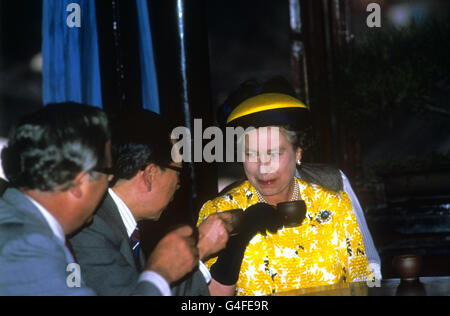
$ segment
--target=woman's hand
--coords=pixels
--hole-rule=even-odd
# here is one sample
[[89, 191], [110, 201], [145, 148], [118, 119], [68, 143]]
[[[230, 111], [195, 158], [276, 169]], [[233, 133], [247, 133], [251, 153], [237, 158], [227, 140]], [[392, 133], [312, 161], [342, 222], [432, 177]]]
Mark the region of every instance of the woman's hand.
[[219, 255], [217, 260], [210, 269], [212, 277], [223, 286], [231, 286], [235, 284], [239, 277], [240, 269], [246, 248], [251, 239], [258, 233], [265, 234], [267, 230], [275, 233], [278, 229], [282, 227], [281, 219], [275, 209], [270, 205], [263, 203], [259, 203], [248, 208], [244, 213], [244, 221], [243, 228], [240, 234], [230, 237], [227, 246]]

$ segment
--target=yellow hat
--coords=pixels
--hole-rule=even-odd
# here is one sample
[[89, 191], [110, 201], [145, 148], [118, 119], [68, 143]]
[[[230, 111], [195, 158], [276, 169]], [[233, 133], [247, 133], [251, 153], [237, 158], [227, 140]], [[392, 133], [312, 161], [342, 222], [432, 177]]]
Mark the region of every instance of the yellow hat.
[[301, 125], [310, 124], [309, 111], [308, 107], [299, 100], [289, 95], [277, 93], [265, 93], [249, 98], [236, 107], [232, 113], [228, 116], [227, 123], [228, 126], [241, 126], [245, 128], [250, 127], [276, 126], [289, 125], [294, 127]]

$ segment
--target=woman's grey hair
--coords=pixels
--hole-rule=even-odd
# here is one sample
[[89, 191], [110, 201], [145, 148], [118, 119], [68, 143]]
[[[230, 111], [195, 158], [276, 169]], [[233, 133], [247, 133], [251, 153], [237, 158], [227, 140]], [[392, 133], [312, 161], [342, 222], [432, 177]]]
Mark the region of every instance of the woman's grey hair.
[[296, 130], [294, 129], [290, 126], [282, 126], [281, 125], [280, 130], [286, 137], [288, 141], [294, 148], [294, 149], [299, 148], [300, 148], [304, 151], [308, 149], [312, 146], [311, 129], [300, 130]]
[[93, 169], [105, 167], [105, 153], [106, 143], [110, 138], [109, 124], [106, 114], [100, 109], [90, 106], [73, 103], [64, 103], [49, 105], [38, 111], [23, 117], [12, 131], [7, 146], [2, 152], [2, 162], [5, 175], [12, 186], [32, 190], [39, 190], [45, 192], [57, 190], [66, 190], [73, 185], [73, 181], [80, 172], [88, 172], [90, 180], [97, 179], [100, 174]]

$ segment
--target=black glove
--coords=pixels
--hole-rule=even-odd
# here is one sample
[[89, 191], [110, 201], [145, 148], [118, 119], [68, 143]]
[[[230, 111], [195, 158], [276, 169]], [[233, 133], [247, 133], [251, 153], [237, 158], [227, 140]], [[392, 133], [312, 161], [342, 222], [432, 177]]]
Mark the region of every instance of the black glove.
[[227, 246], [223, 251], [219, 253], [217, 260], [210, 269], [211, 275], [216, 281], [224, 285], [233, 285], [237, 282], [243, 258], [247, 245], [258, 232], [265, 235], [267, 230], [275, 234], [282, 225], [281, 218], [275, 208], [265, 203], [259, 203], [248, 208], [244, 213], [244, 222], [242, 232], [238, 235], [230, 237]]

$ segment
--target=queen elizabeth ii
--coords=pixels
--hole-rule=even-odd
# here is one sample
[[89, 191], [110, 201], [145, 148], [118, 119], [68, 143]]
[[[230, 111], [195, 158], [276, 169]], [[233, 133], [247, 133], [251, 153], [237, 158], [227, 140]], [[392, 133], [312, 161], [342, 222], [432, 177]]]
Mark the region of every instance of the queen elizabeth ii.
[[[226, 250], [216, 258], [212, 258], [207, 264], [211, 269], [212, 280], [210, 286], [211, 292], [226, 295], [265, 295], [302, 288], [346, 282], [363, 281], [371, 274], [360, 229], [348, 195], [343, 191], [332, 191], [321, 186], [304, 181], [296, 175], [296, 167], [301, 164], [303, 149], [307, 140], [305, 130], [309, 125], [309, 109], [297, 99], [288, 95], [276, 93], [263, 93], [245, 100], [229, 115], [227, 126], [253, 127], [241, 138], [245, 155], [243, 161], [246, 180], [218, 197], [205, 203], [199, 214], [198, 225], [211, 214], [234, 209], [242, 209], [247, 219], [246, 224], [247, 234], [231, 238]], [[306, 215], [300, 226], [295, 227], [284, 227], [277, 222], [276, 206], [281, 202], [303, 200], [306, 206]]]

